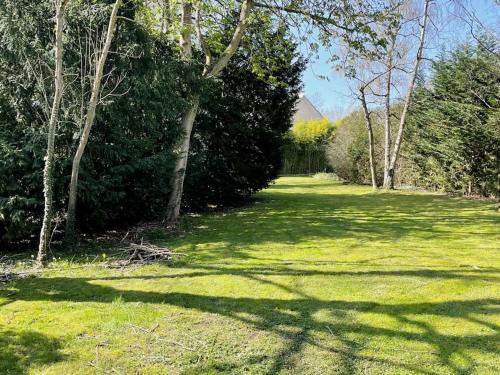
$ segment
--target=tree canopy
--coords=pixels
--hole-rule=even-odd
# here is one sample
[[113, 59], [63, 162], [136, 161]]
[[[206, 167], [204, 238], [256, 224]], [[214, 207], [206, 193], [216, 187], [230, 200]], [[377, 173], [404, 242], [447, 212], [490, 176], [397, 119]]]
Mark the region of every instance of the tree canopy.
[[[411, 133], [407, 139], [408, 153], [418, 168], [418, 179], [426, 186], [453, 192], [499, 196], [500, 152], [500, 58], [481, 44], [466, 44], [449, 54], [445, 54], [433, 64], [433, 74], [428, 86], [419, 88], [415, 96], [415, 102], [411, 115]], [[483, 43], [494, 49], [494, 41], [483, 35]]]

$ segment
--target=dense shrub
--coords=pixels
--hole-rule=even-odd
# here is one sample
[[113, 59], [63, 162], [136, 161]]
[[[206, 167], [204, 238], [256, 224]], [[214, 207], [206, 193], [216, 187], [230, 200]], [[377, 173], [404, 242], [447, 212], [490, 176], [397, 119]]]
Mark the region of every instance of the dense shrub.
[[[285, 132], [290, 128], [294, 108], [301, 86], [300, 77], [305, 64], [297, 55], [295, 47], [286, 36], [282, 29], [268, 35], [266, 39], [250, 37], [243, 45], [206, 98], [195, 124], [185, 188], [184, 205], [190, 209], [202, 209], [209, 205], [232, 205], [265, 187], [277, 176], [281, 168], [281, 149]], [[261, 43], [272, 43], [273, 48], [267, 48], [267, 58], [273, 62], [273, 66], [261, 66], [260, 74], [255, 74], [250, 51], [262, 49]]]
[[[172, 148], [179, 134], [178, 125], [179, 112], [183, 109], [182, 92], [182, 65], [173, 58], [172, 48], [167, 43], [153, 37], [136, 23], [120, 23], [113, 50], [119, 53], [112, 54], [108, 65], [115, 69], [107, 84], [112, 87], [118, 77], [126, 77], [112, 96], [100, 105], [80, 172], [78, 211], [78, 223], [81, 229], [94, 230], [119, 224], [125, 224], [158, 214], [158, 203], [164, 201], [168, 193], [168, 183], [173, 161]], [[2, 99], [0, 106], [0, 161], [0, 237], [10, 240], [25, 238], [37, 232], [40, 225], [43, 201], [42, 186], [43, 157], [46, 144], [46, 108], [41, 103], [46, 94], [50, 99], [50, 70], [46, 73], [40, 65], [40, 53], [51, 50], [50, 19], [39, 14], [39, 7], [26, 7], [26, 12], [19, 15], [20, 19], [35, 19], [45, 27], [24, 30], [10, 49], [0, 55], [0, 66], [9, 70], [8, 76], [1, 76]], [[85, 7], [69, 8], [65, 57], [66, 83], [61, 122], [57, 132], [55, 200], [55, 208], [60, 216], [66, 206], [67, 192], [72, 159], [81, 122], [79, 111], [82, 102], [88, 101], [88, 78], [81, 76], [80, 48], [85, 45], [77, 31], [94, 22], [98, 25], [104, 23], [109, 9], [94, 5], [91, 12]], [[10, 58], [18, 53], [17, 63]], [[41, 77], [33, 76], [39, 68]], [[47, 52], [46, 61], [53, 61]], [[46, 79], [43, 87], [39, 79]], [[53, 12], [48, 5], [45, 11]], [[26, 87], [24, 92], [16, 87]], [[24, 65], [28, 60], [29, 68]]]
[[297, 121], [289, 131], [285, 138], [285, 143], [283, 147], [283, 163], [282, 174], [311, 174], [319, 172], [327, 172], [332, 170], [328, 164], [325, 152], [327, 146], [333, 135], [334, 129], [334, 125], [326, 118], [306, 121]]
[[[490, 196], [498, 196], [500, 191], [500, 98], [499, 94], [500, 60], [497, 55], [491, 52], [497, 46], [486, 37], [480, 46], [465, 45], [438, 60], [433, 64], [430, 81], [416, 90], [410, 109], [401, 156], [397, 166], [396, 185], [407, 184], [418, 187], [449, 192]], [[357, 111], [344, 118], [336, 130], [334, 139], [327, 148], [328, 160], [335, 173], [349, 182], [366, 183], [370, 181], [367, 134], [362, 113]], [[375, 108], [373, 119], [375, 146], [375, 156], [377, 177], [380, 183], [383, 172], [383, 126]], [[398, 121], [393, 121], [392, 135], [394, 136], [398, 125]], [[482, 48], [491, 44], [491, 48]]]
[[[351, 113], [340, 121], [335, 131], [334, 139], [328, 145], [326, 149], [326, 155], [329, 163], [335, 174], [344, 180], [353, 183], [370, 183], [371, 179], [369, 166], [368, 145], [368, 137], [363, 114], [360, 110]], [[376, 166], [377, 178], [383, 175], [383, 166], [381, 162], [382, 157], [381, 152], [382, 141], [381, 137], [382, 133], [380, 121], [374, 121], [373, 128], [376, 145], [375, 150]]]
[[[429, 88], [420, 88], [416, 93], [409, 123], [409, 131], [406, 138], [408, 157], [412, 159], [419, 184], [425, 187], [460, 193], [498, 196], [500, 192], [499, 182], [500, 176], [500, 57], [479, 45], [466, 45], [433, 63], [433, 73]], [[491, 45], [492, 49], [496, 48], [495, 43], [483, 38], [483, 45]]]
[[[371, 176], [369, 163], [368, 144], [368, 135], [362, 110], [357, 110], [340, 120], [336, 128], [333, 139], [327, 146], [326, 153], [329, 165], [338, 176], [344, 180], [352, 183], [365, 184], [371, 184]], [[381, 185], [383, 179], [384, 157], [384, 133], [383, 114], [381, 110], [374, 109], [372, 115], [372, 123], [375, 145], [374, 153], [375, 157], [376, 177], [379, 185]], [[413, 163], [403, 154], [407, 144], [403, 143], [403, 153], [397, 163], [396, 168], [395, 185], [409, 184], [414, 184]], [[391, 124], [392, 143], [393, 142], [399, 125], [399, 121], [393, 120]], [[395, 120], [397, 118], [395, 114], [400, 112], [400, 108], [396, 107], [393, 115]]]
[[[193, 87], [204, 93], [201, 113], [196, 123], [186, 180], [185, 209], [203, 209], [209, 204], [220, 206], [231, 204], [266, 186], [276, 176], [280, 166], [280, 149], [300, 84], [299, 78], [304, 64], [295, 55], [295, 47], [282, 35], [275, 35], [277, 67], [272, 69], [272, 79], [264, 79], [265, 68], [256, 76], [247, 54], [258, 49], [258, 45], [244, 47], [222, 76], [208, 87], [200, 85], [192, 72], [200, 67], [187, 66], [175, 58], [176, 54], [170, 43], [137, 22], [120, 22], [113, 50], [118, 51], [110, 56], [106, 67], [114, 71], [108, 82], [108, 88], [123, 79], [116, 91], [99, 106], [90, 140], [81, 165], [77, 214], [77, 224], [80, 230], [93, 231], [161, 218], [166, 208], [174, 159], [173, 150], [180, 133], [180, 118], [186, 104], [184, 99]], [[23, 2], [21, 12], [13, 0], [0, 3], [0, 39], [5, 47], [0, 53], [0, 240], [14, 241], [35, 238], [40, 226], [43, 205], [42, 182], [43, 159], [46, 145], [46, 98], [50, 98], [52, 85], [50, 67], [36, 65], [40, 61], [52, 62], [52, 20], [44, 15], [53, 13], [51, 1]], [[80, 50], [83, 43], [78, 33], [92, 22], [97, 29], [105, 22], [108, 11], [101, 2], [83, 2], [91, 6], [71, 7], [66, 34], [65, 67], [68, 79], [62, 108], [62, 119], [57, 132], [55, 200], [54, 205], [58, 218], [62, 219], [66, 206], [72, 159], [81, 122], [80, 110], [81, 98], [88, 99], [88, 77], [81, 77]], [[134, 18], [135, 7], [123, 7], [124, 17]], [[10, 27], [15, 24], [28, 24], [26, 28], [14, 34]], [[38, 79], [34, 72], [39, 72], [43, 80]]]

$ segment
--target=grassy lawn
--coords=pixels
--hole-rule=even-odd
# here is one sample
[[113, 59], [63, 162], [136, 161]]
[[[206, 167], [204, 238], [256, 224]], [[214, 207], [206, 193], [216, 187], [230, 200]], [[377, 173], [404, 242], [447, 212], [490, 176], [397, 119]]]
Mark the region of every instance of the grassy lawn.
[[0, 374], [219, 374], [500, 374], [500, 368], [500, 217], [492, 203], [453, 198], [433, 194], [401, 192], [373, 192], [367, 187], [348, 186], [310, 178], [281, 178], [274, 186], [258, 194], [254, 205], [226, 213], [186, 218], [183, 224], [186, 230], [182, 236], [157, 241], [189, 255], [173, 267], [154, 265], [123, 271], [95, 267], [58, 271], [19, 281], [0, 288]]

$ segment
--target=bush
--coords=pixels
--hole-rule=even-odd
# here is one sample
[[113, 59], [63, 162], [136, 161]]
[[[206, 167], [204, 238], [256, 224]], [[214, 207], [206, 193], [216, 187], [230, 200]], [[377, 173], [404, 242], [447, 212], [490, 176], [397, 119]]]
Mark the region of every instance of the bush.
[[[160, 213], [158, 203], [166, 200], [173, 161], [172, 148], [179, 135], [178, 114], [184, 107], [179, 79], [184, 68], [181, 63], [173, 59], [173, 51], [169, 43], [153, 38], [150, 33], [135, 23], [125, 22], [121, 25], [113, 48], [123, 53], [112, 54], [106, 67], [114, 67], [113, 77], [126, 77], [117, 90], [128, 94], [111, 98], [99, 107], [86, 152], [82, 160], [80, 176], [77, 216], [79, 228], [83, 230], [98, 230], [112, 226], [125, 225], [147, 217], [155, 217]], [[35, 238], [41, 224], [43, 205], [42, 174], [46, 143], [46, 119], [43, 105], [44, 89], [26, 67], [25, 61], [36, 68], [42, 52], [51, 50], [50, 18], [40, 16], [36, 7], [26, 7], [26, 13], [18, 16], [23, 19], [43, 21], [43, 27], [24, 30], [18, 37], [16, 46], [0, 54], [0, 67], [10, 71], [8, 77], [2, 76], [0, 83], [2, 98], [0, 103], [0, 239], [13, 240]], [[61, 124], [57, 132], [54, 207], [57, 216], [61, 217], [66, 207], [72, 159], [78, 132], [81, 88], [88, 84], [88, 79], [77, 79], [66, 81]], [[109, 9], [94, 6], [91, 20], [84, 7], [72, 7], [68, 17], [65, 65], [67, 77], [80, 77], [79, 36], [75, 31], [91, 22], [104, 23]], [[128, 57], [137, 53], [140, 45], [140, 58]], [[11, 57], [17, 54], [19, 60], [14, 64]], [[45, 58], [49, 63], [52, 59], [49, 54]]]
[[407, 157], [414, 162], [416, 178], [420, 186], [454, 192], [498, 197], [500, 193], [499, 177], [500, 173], [500, 100], [498, 88], [498, 78], [500, 74], [500, 58], [482, 47], [491, 43], [495, 49], [495, 41], [491, 41], [488, 37], [483, 37], [482, 45], [465, 45], [434, 63], [430, 88], [420, 88], [415, 95], [414, 104], [410, 113], [407, 139]]
[[[295, 47], [282, 35], [270, 35], [276, 45], [283, 47], [274, 51], [281, 64], [271, 73], [280, 84], [262, 80], [253, 72], [247, 54], [260, 46], [245, 46], [219, 80], [206, 87], [196, 81], [193, 67], [175, 59], [176, 53], [168, 40], [164, 40], [138, 23], [121, 22], [113, 48], [121, 53], [111, 54], [106, 66], [114, 68], [113, 77], [125, 77], [117, 92], [125, 95], [114, 96], [99, 106], [89, 142], [82, 160], [79, 183], [77, 215], [77, 227], [83, 231], [94, 231], [125, 226], [141, 221], [162, 218], [168, 201], [174, 158], [173, 150], [180, 134], [180, 117], [185, 108], [190, 87], [196, 87], [205, 99], [195, 127], [186, 180], [184, 206], [188, 209], [205, 209], [209, 203], [218, 206], [233, 204], [269, 184], [281, 168], [280, 153], [283, 133], [290, 127], [289, 119], [299, 88], [303, 62], [296, 58]], [[41, 15], [53, 12], [52, 2], [44, 1], [36, 5], [26, 0], [21, 13], [11, 0], [0, 4], [0, 40], [16, 38], [0, 51], [0, 72], [9, 72], [0, 76], [0, 240], [13, 241], [36, 239], [40, 228], [43, 208], [42, 174], [46, 143], [46, 114], [43, 104], [45, 95], [51, 97], [34, 77], [26, 61], [33, 67], [43, 53], [46, 61], [52, 61], [52, 20]], [[54, 207], [57, 219], [62, 220], [66, 206], [72, 159], [76, 144], [82, 88], [88, 87], [88, 79], [67, 81], [62, 111], [62, 120], [57, 133], [55, 197]], [[65, 65], [68, 76], [80, 77], [79, 39], [77, 31], [92, 21], [97, 28], [106, 20], [107, 9], [94, 5], [90, 16], [86, 7], [72, 7], [68, 17]], [[30, 26], [13, 34], [9, 27], [12, 21]], [[124, 16], [134, 19], [133, 8], [123, 7]], [[50, 83], [50, 68], [43, 72]]]
[[[206, 209], [207, 205], [218, 206], [234, 205], [260, 189], [267, 187], [271, 181], [277, 177], [281, 167], [281, 149], [285, 132], [290, 128], [294, 108], [301, 86], [300, 77], [305, 64], [297, 56], [295, 47], [280, 30], [268, 36], [268, 43], [273, 43], [273, 48], [268, 49], [269, 56], [279, 68], [272, 71], [273, 80], [254, 73], [254, 68], [248, 55], [249, 51], [261, 48], [259, 44], [250, 46], [247, 41], [223, 72], [220, 80], [206, 98], [195, 124], [185, 185], [184, 206], [192, 210]], [[249, 36], [249, 40], [260, 40]], [[271, 70], [268, 66], [265, 71]]]
[[[332, 142], [329, 143], [326, 149], [326, 156], [329, 164], [336, 175], [348, 182], [361, 184], [370, 183], [371, 177], [369, 167], [368, 144], [368, 138], [363, 115], [361, 111], [356, 111], [343, 118], [337, 128]], [[375, 149], [377, 172], [377, 177], [383, 175], [383, 166], [380, 162], [381, 157], [380, 153], [379, 140], [381, 131], [379, 122], [373, 124], [375, 137], [377, 144]]]
[[301, 121], [297, 121], [286, 135], [283, 150], [283, 165], [282, 174], [310, 174], [330, 171], [325, 152], [326, 147], [333, 134], [333, 126], [327, 118], [317, 120]]
[[[363, 113], [361, 110], [357, 110], [340, 120], [339, 124], [336, 129], [333, 141], [328, 144], [326, 153], [329, 164], [335, 173], [344, 180], [351, 183], [366, 184], [371, 184], [371, 176], [369, 163], [368, 144], [368, 136]], [[379, 186], [383, 180], [384, 158], [384, 125], [382, 121], [384, 114], [380, 111], [373, 110], [372, 120], [375, 148], [374, 152], [375, 156], [376, 177]], [[395, 185], [399, 185], [407, 183], [413, 183], [414, 174], [413, 171], [413, 163], [405, 157], [404, 151], [407, 144], [403, 143], [401, 155], [396, 166]], [[393, 120], [391, 124], [391, 133], [392, 137], [391, 144], [393, 144], [398, 128], [399, 122]], [[393, 116], [397, 113], [400, 113], [400, 108], [395, 108]]]

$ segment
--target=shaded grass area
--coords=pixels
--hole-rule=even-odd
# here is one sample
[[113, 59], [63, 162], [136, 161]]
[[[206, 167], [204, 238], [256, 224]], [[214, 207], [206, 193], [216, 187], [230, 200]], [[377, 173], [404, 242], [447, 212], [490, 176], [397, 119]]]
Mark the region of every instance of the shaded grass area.
[[496, 374], [500, 372], [500, 282], [499, 216], [493, 204], [423, 193], [373, 192], [367, 187], [348, 186], [305, 178], [281, 178], [277, 184], [259, 194], [253, 206], [229, 212], [184, 219], [182, 235], [158, 240], [178, 251], [189, 253], [188, 257], [174, 267], [151, 265], [123, 272], [95, 267], [67, 270], [18, 281], [0, 290], [0, 373], [92, 374], [96, 373], [187, 374], [226, 373], [285, 374]]

